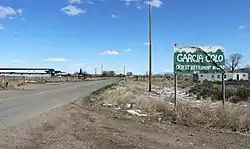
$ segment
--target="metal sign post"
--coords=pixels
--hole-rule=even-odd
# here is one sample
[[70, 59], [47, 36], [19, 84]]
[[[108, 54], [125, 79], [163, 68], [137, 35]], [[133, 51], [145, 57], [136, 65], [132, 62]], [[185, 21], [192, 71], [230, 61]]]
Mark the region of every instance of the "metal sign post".
[[175, 88], [174, 93], [174, 102], [176, 108], [177, 105], [177, 76], [175, 72], [174, 77], [174, 84]]
[[225, 101], [225, 78], [224, 80], [225, 76], [225, 72], [223, 70], [222, 77], [222, 101], [223, 107], [224, 109]]

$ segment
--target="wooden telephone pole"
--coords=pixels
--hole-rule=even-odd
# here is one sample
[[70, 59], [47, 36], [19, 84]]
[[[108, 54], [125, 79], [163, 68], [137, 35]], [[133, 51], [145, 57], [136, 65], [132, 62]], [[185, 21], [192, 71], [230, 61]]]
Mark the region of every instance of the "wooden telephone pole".
[[152, 81], [151, 83], [152, 79], [151, 81], [152, 77], [152, 7], [150, 3], [149, 6], [149, 73], [148, 78], [149, 76], [148, 81], [149, 81], [148, 84], [149, 92], [151, 92], [151, 85]]
[[124, 77], [126, 74], [126, 66], [124, 66]]
[[103, 76], [103, 65], [101, 65], [101, 76]]

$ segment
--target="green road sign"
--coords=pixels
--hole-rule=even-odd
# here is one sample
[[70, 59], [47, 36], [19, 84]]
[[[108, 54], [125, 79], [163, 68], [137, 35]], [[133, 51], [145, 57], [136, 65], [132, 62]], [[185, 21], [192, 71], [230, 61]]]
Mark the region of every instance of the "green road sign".
[[174, 73], [179, 74], [187, 74], [208, 73], [217, 73], [222, 72], [222, 68], [224, 71], [225, 65], [225, 59], [223, 47], [209, 46], [204, 47], [184, 46], [175, 46], [174, 49]]

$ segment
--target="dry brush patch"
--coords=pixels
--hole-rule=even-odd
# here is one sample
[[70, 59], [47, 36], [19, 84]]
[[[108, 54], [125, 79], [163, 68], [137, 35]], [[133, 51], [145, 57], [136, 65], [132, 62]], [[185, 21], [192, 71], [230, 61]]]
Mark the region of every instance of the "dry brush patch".
[[[21, 89], [19, 88], [28, 84], [38, 84], [53, 83], [57, 83], [74, 82], [80, 82], [85, 80], [80, 79], [77, 77], [6, 77], [0, 76], [0, 90], [6, 90], [17, 89]], [[84, 81], [94, 81], [97, 79], [92, 79], [88, 78]]]
[[181, 104], [181, 103], [177, 106], [175, 114], [174, 112], [176, 124], [177, 123], [179, 123], [188, 126], [200, 126], [208, 128], [212, 128], [225, 129], [233, 131], [237, 131], [247, 133], [250, 131], [250, 110], [247, 108], [237, 106], [228, 104], [224, 108], [221, 106], [211, 107], [211, 105], [207, 103], [203, 104], [198, 107], [193, 107], [189, 104]]
[[249, 133], [250, 131], [250, 109], [245, 106], [241, 106], [234, 104], [226, 104], [224, 108], [218, 105], [214, 106], [213, 107], [214, 103], [210, 102], [206, 102], [202, 103], [198, 106], [194, 106], [192, 101], [179, 102], [176, 108], [174, 108], [173, 104], [163, 99], [157, 98], [153, 98], [147, 91], [146, 82], [138, 82], [131, 80], [124, 80], [116, 84], [112, 85], [95, 94], [91, 98], [97, 99], [99, 105], [108, 105], [115, 108], [119, 107], [123, 110], [132, 109], [140, 110], [147, 113], [147, 117], [149, 117], [152, 119], [159, 119], [167, 121], [171, 121], [173, 123], [194, 127], [212, 128]]

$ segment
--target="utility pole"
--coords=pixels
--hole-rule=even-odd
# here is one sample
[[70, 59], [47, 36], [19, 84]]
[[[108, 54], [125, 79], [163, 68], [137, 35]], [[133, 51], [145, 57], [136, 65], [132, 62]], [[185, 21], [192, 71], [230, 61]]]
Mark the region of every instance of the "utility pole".
[[124, 77], [126, 74], [126, 67], [124, 65]]
[[149, 92], [151, 92], [151, 85], [152, 81], [151, 83], [152, 79], [151, 81], [152, 73], [152, 7], [150, 3], [149, 6], [149, 77], [148, 79], [149, 83], [148, 81]]
[[101, 65], [101, 74], [103, 74], [103, 65]]
[[97, 74], [97, 68], [95, 68], [95, 77]]

